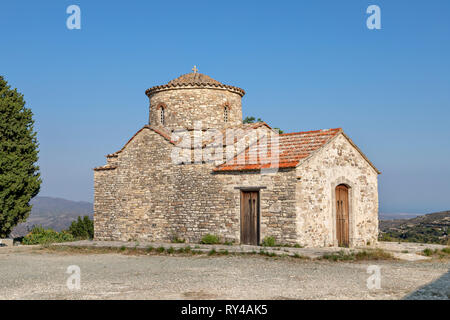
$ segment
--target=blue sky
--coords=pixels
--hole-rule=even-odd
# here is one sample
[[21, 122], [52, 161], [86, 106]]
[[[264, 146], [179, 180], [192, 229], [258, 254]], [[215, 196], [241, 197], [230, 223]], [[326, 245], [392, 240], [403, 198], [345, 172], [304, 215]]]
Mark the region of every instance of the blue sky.
[[[144, 93], [145, 89], [168, 81], [190, 71], [195, 64], [200, 71], [224, 83], [243, 87], [247, 93], [243, 100], [243, 116], [254, 115], [287, 132], [342, 127], [382, 172], [379, 179], [380, 212], [405, 212], [422, 213], [450, 209], [450, 1], [369, 1], [357, 0], [335, 1], [105, 1], [2, 1], [0, 13], [0, 72], [13, 87], [24, 93], [27, 104], [34, 112], [40, 147], [40, 164], [43, 182], [40, 195], [61, 197], [73, 200], [93, 200], [93, 167], [105, 164], [104, 155], [118, 150], [148, 120], [148, 99]], [[81, 7], [81, 30], [68, 30], [66, 9], [71, 3]], [[381, 30], [368, 30], [366, 9], [371, 3], [381, 7]]]

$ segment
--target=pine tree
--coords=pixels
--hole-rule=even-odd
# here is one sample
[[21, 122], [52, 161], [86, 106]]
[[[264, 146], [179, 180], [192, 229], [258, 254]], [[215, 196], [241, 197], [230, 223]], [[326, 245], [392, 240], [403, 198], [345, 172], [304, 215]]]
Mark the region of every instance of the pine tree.
[[39, 172], [39, 168], [36, 164], [38, 157], [38, 145], [36, 135], [33, 128], [34, 122], [32, 118], [33, 115], [30, 109], [25, 107], [25, 102], [23, 96], [15, 88], [13, 91], [1, 75], [0, 78], [0, 238], [7, 237], [11, 231], [17, 224], [26, 220], [31, 210], [30, 200], [39, 192], [41, 181]]

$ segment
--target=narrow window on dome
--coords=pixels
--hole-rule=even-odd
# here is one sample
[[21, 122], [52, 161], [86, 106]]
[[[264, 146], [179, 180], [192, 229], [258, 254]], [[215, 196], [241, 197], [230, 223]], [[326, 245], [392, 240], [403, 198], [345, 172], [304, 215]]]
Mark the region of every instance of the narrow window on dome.
[[225, 106], [224, 109], [224, 122], [227, 123], [228, 121], [228, 106]]
[[163, 126], [165, 123], [165, 109], [166, 108], [162, 107], [160, 109], [160, 122]]

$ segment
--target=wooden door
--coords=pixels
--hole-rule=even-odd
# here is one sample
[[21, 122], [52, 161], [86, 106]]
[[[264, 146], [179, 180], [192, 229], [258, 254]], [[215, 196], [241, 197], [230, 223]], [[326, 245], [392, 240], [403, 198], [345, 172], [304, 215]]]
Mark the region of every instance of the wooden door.
[[258, 245], [259, 243], [259, 192], [255, 191], [250, 192], [242, 192], [241, 195], [241, 244]]
[[348, 247], [349, 245], [349, 203], [348, 188], [344, 185], [340, 185], [336, 187], [336, 233], [339, 246], [343, 246]]

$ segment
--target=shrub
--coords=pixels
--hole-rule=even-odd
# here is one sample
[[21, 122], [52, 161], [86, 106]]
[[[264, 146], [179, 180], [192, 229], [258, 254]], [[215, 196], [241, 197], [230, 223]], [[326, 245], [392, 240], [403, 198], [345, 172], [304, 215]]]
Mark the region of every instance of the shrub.
[[326, 254], [322, 256], [322, 259], [334, 261], [343, 261], [354, 260], [355, 258], [354, 253], [348, 253], [343, 250], [340, 251], [336, 253], [334, 253]]
[[393, 241], [393, 238], [389, 235], [384, 233], [380, 235], [379, 238], [380, 241], [386, 241], [388, 242]]
[[84, 216], [82, 219], [80, 215], [77, 220], [72, 222], [70, 226], [67, 230], [68, 233], [72, 234], [74, 238], [79, 239], [93, 239], [94, 235], [94, 225], [92, 220], [87, 216]]
[[216, 254], [216, 250], [214, 248], [212, 249], [208, 252], [209, 257], [210, 256]]
[[264, 255], [269, 257], [273, 257], [277, 256], [277, 254], [273, 252], [263, 251], [265, 250], [261, 249], [260, 250], [259, 254], [262, 255]]
[[206, 234], [201, 240], [201, 243], [204, 244], [219, 244], [220, 242], [220, 240], [218, 236], [210, 234]]
[[157, 248], [157, 250], [159, 253], [163, 253], [165, 250], [166, 249], [162, 246], [161, 246]]
[[173, 249], [175, 248], [171, 247], [167, 249], [166, 252], [170, 254], [173, 254], [175, 250]]
[[402, 228], [396, 230], [390, 229], [388, 231], [384, 232], [379, 235], [379, 239], [383, 241], [408, 242], [425, 243], [429, 243], [444, 244], [449, 243], [450, 240], [448, 236], [446, 228], [434, 227], [430, 227], [425, 225], [419, 224], [419, 225], [400, 227]]
[[265, 237], [262, 242], [262, 246], [271, 247], [277, 246], [276, 245], [275, 238], [270, 236], [269, 237]]
[[179, 238], [176, 236], [172, 238], [171, 242], [174, 243], [185, 243], [185, 239], [181, 238]]
[[45, 229], [41, 226], [34, 226], [29, 234], [28, 234], [23, 238], [22, 243], [26, 245], [41, 244], [47, 244], [51, 243], [60, 242], [73, 241], [74, 237], [69, 233], [65, 231], [59, 232], [52, 229]]
[[358, 260], [387, 260], [394, 259], [393, 255], [390, 253], [378, 248], [379, 249], [369, 250], [364, 250], [356, 253], [355, 255], [355, 259]]
[[342, 250], [336, 253], [326, 254], [322, 256], [322, 259], [334, 261], [344, 261], [367, 260], [389, 260], [394, 258], [391, 253], [386, 252], [381, 249], [376, 249], [374, 250], [365, 250], [357, 252], [346, 252]]
[[448, 248], [447, 246], [446, 248], [439, 249], [435, 249], [433, 250], [429, 248], [427, 248], [422, 251], [422, 254], [429, 257], [436, 257], [441, 259], [445, 259], [449, 258], [450, 250], [449, 246]]

